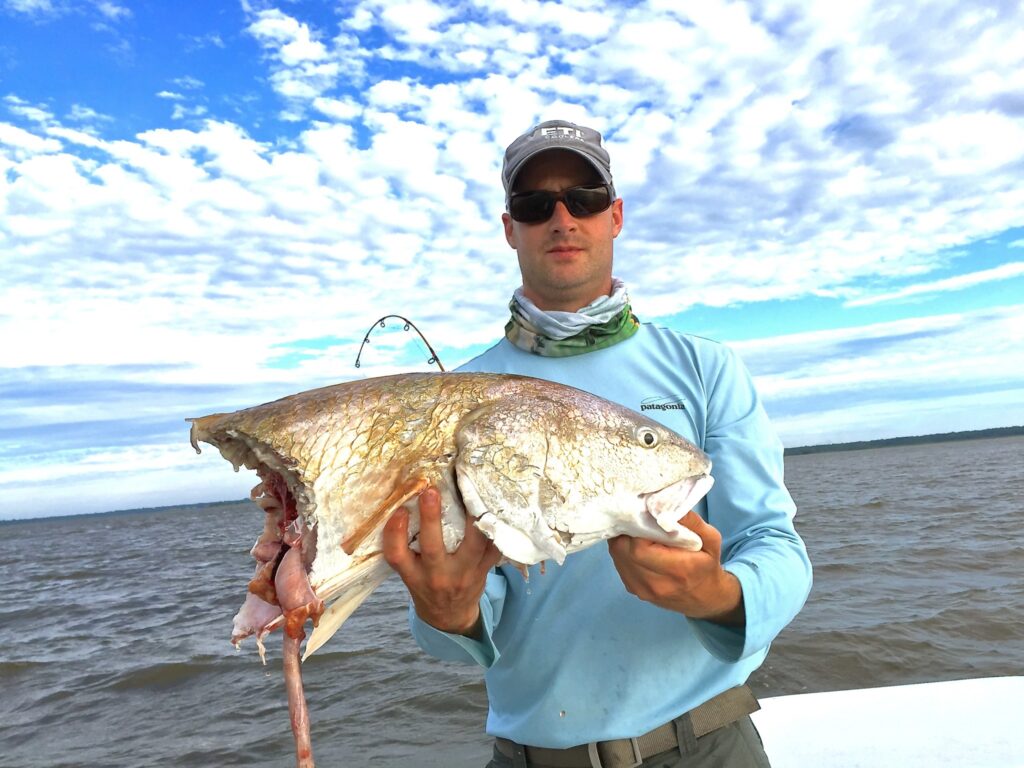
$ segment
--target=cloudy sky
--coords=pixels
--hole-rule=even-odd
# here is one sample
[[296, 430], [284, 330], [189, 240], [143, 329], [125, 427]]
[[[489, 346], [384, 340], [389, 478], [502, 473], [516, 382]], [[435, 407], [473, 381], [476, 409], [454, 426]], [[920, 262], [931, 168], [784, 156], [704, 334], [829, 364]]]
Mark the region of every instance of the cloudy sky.
[[487, 346], [499, 335], [519, 272], [501, 233], [500, 157], [505, 145], [537, 121], [563, 116], [604, 132], [627, 221], [615, 257], [641, 319], [733, 343], [750, 367], [787, 446], [1024, 424], [1024, 11], [1020, 2], [803, 2], [471, 0], [230, 1], [0, 0], [0, 519], [240, 498], [254, 480], [234, 474], [211, 448], [198, 458], [188, 444], [185, 417], [250, 405], [324, 383], [401, 370], [428, 370], [426, 351], [400, 323], [377, 329], [358, 369], [352, 364], [367, 327], [383, 314], [401, 313], [418, 324], [450, 369]]

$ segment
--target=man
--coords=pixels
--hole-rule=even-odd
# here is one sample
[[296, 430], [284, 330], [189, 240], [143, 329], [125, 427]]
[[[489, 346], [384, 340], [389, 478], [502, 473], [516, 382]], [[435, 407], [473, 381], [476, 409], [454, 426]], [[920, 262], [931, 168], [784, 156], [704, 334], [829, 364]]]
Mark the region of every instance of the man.
[[396, 515], [385, 530], [385, 557], [405, 581], [413, 600], [412, 628], [420, 647], [439, 658], [475, 662], [484, 667], [489, 700], [488, 732], [497, 737], [491, 768], [542, 766], [760, 766], [769, 764], [748, 715], [758, 707], [744, 682], [764, 659], [770, 642], [804, 605], [812, 576], [804, 545], [793, 527], [794, 505], [783, 484], [782, 452], [743, 365], [725, 346], [636, 321], [621, 282], [612, 277], [613, 242], [623, 228], [623, 202], [615, 196], [609, 156], [597, 131], [562, 121], [545, 122], [518, 138], [506, 150], [502, 175], [506, 193], [505, 237], [518, 256], [523, 286], [514, 294], [505, 338], [461, 370], [519, 373], [566, 383], [642, 411], [704, 448], [713, 462], [714, 488], [682, 521], [703, 539], [704, 548], [696, 553], [626, 536], [569, 556], [563, 566], [531, 567], [528, 582], [514, 568], [500, 566], [496, 548], [471, 525], [458, 551], [446, 554], [441, 543], [437, 492], [421, 495], [421, 555], [406, 547], [407, 515]]

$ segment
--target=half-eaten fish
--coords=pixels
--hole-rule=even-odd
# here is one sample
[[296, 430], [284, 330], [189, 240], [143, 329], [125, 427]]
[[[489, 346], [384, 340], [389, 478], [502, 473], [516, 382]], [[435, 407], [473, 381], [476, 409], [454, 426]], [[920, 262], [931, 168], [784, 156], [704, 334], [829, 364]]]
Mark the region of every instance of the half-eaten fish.
[[701, 539], [677, 522], [711, 489], [710, 460], [696, 446], [645, 416], [582, 391], [543, 380], [501, 374], [443, 373], [398, 375], [350, 382], [305, 392], [236, 412], [192, 419], [191, 442], [198, 452], [199, 440], [214, 445], [234, 467], [255, 470], [260, 479], [251, 496], [265, 512], [263, 530], [251, 552], [257, 564], [243, 606], [234, 619], [233, 643], [254, 634], [262, 658], [266, 634], [279, 627], [284, 629], [284, 667], [298, 767], [313, 766], [309, 721], [300, 674], [300, 647], [308, 620], [314, 625], [303, 658], [318, 650], [391, 571], [382, 556], [382, 528], [399, 507], [409, 507], [411, 547], [417, 547], [419, 494], [432, 485], [441, 492], [444, 545], [452, 552], [462, 539], [467, 519], [489, 536], [508, 561], [524, 566], [552, 559], [561, 564], [569, 553], [623, 533], [699, 551]]

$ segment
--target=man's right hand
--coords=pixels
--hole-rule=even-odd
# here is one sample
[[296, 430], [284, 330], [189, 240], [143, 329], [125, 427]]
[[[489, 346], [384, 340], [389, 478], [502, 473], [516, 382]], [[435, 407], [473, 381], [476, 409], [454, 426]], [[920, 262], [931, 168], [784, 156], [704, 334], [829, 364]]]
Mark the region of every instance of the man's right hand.
[[420, 553], [411, 550], [408, 545], [409, 514], [404, 508], [395, 513], [384, 528], [383, 554], [387, 562], [400, 576], [408, 588], [419, 618], [439, 630], [473, 637], [479, 634], [479, 601], [484, 589], [488, 573], [503, 558], [496, 546], [468, 519], [464, 538], [455, 552], [447, 553], [442, 538], [440, 493], [433, 487], [429, 487], [419, 496], [420, 526], [419, 535]]

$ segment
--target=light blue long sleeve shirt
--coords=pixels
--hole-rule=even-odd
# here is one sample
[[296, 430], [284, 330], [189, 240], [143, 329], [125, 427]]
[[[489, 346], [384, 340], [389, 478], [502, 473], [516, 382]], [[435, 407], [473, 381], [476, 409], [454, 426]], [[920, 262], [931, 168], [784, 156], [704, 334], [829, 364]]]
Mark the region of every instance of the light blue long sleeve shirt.
[[603, 543], [568, 556], [563, 565], [531, 566], [528, 582], [517, 569], [501, 566], [490, 575], [481, 603], [484, 638], [480, 641], [438, 631], [411, 613], [412, 634], [425, 651], [441, 659], [476, 663], [484, 667], [489, 703], [487, 733], [530, 745], [558, 748], [602, 740], [637, 736], [690, 710], [720, 692], [745, 682], [766, 656], [770, 643], [803, 606], [811, 586], [811, 568], [803, 542], [793, 528], [795, 506], [783, 482], [782, 446], [769, 423], [745, 367], [731, 350], [718, 343], [643, 323], [636, 335], [612, 347], [568, 358], [547, 358], [524, 352], [504, 339], [459, 370], [522, 374], [568, 384], [642, 412], [702, 447], [713, 462], [714, 487], [696, 511], [723, 534], [722, 563], [741, 583], [746, 614], [746, 627], [735, 628], [688, 618], [643, 601], [627, 593]]

